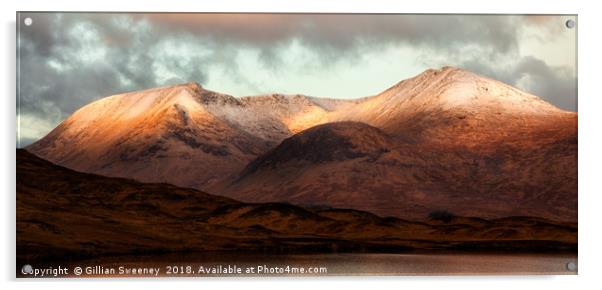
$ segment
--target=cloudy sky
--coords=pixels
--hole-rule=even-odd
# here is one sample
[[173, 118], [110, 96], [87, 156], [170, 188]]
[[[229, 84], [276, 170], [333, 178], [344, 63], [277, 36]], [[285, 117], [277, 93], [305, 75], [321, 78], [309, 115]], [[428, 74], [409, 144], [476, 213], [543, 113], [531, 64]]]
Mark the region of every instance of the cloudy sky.
[[[45, 135], [77, 109], [101, 97], [123, 92], [192, 81], [196, 81], [208, 89], [237, 96], [245, 96], [276, 92], [338, 98], [356, 98], [376, 94], [403, 79], [411, 77], [427, 69], [449, 65], [464, 68], [505, 82], [542, 97], [560, 108], [576, 112], [576, 29], [567, 29], [564, 24], [572, 16], [442, 15], [352, 15], [300, 14], [159, 14], [21, 13], [18, 17], [18, 70], [19, 115], [18, 144], [25, 146]], [[23, 25], [24, 18], [32, 18], [31, 26]]]

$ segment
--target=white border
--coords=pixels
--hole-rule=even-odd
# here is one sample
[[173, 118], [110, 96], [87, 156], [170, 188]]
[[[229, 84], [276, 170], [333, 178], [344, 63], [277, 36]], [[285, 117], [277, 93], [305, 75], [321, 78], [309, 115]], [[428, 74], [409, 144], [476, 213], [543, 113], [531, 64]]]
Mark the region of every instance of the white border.
[[602, 219], [600, 212], [602, 190], [598, 169], [602, 163], [600, 156], [602, 145], [599, 131], [602, 124], [600, 83], [602, 66], [600, 59], [602, 48], [600, 44], [601, 10], [596, 8], [596, 1], [494, 0], [415, 0], [411, 1], [373, 0], [369, 1], [315, 0], [290, 1], [278, 0], [247, 1], [243, 0], [208, 1], [195, 1], [173, 0], [166, 1], [120, 0], [89, 1], [57, 0], [49, 1], [38, 0], [13, 3], [2, 2], [0, 12], [2, 19], [2, 41], [0, 46], [3, 68], [0, 73], [0, 80], [4, 95], [0, 97], [3, 119], [0, 127], [2, 131], [1, 170], [2, 198], [1, 222], [0, 275], [4, 289], [26, 288], [99, 289], [119, 287], [132, 287], [148, 289], [161, 289], [172, 286], [165, 283], [172, 280], [139, 280], [134, 284], [121, 280], [101, 280], [99, 284], [90, 280], [72, 280], [62, 283], [44, 281], [14, 282], [14, 246], [15, 228], [14, 224], [15, 164], [15, 23], [15, 11], [132, 11], [211, 12], [343, 12], [366, 13], [457, 13], [578, 14], [579, 44], [578, 50], [579, 64], [579, 229], [579, 276], [476, 277], [368, 277], [237, 279], [216, 279], [174, 280], [178, 289], [194, 289], [212, 287], [240, 287], [255, 289], [304, 289], [318, 287], [361, 289], [369, 288], [412, 289], [523, 289], [528, 287], [534, 289], [570, 289], [593, 288], [599, 285], [601, 235], [600, 231]]

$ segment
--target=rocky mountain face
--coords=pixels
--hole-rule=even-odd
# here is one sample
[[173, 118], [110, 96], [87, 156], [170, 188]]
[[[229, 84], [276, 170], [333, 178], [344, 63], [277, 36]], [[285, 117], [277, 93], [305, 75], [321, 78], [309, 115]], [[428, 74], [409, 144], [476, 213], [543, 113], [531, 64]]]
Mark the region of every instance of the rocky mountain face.
[[577, 114], [560, 110], [539, 98], [499, 82], [456, 68], [445, 67], [439, 70], [428, 70], [415, 77], [401, 82], [377, 95], [351, 101], [324, 99], [302, 96], [271, 95], [236, 98], [206, 90], [196, 84], [187, 84], [107, 97], [83, 107], [46, 136], [25, 149], [43, 158], [72, 169], [109, 176], [130, 177], [141, 181], [164, 182], [199, 189], [249, 202], [265, 202], [280, 201], [316, 207], [339, 207], [365, 210], [384, 216], [419, 218], [438, 208], [458, 214], [493, 218], [514, 215], [530, 215], [565, 221], [575, 221], [577, 210]]

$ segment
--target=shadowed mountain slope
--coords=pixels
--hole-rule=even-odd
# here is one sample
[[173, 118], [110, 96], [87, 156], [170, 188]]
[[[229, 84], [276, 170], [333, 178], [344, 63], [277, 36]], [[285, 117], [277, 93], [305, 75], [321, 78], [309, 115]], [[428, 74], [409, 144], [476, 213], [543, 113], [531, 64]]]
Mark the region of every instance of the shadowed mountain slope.
[[334, 251], [377, 252], [454, 249], [474, 251], [486, 250], [537, 251], [576, 250], [576, 224], [554, 222], [544, 219], [518, 217], [495, 220], [455, 217], [450, 221], [415, 222], [394, 218], [384, 218], [362, 211], [342, 209], [307, 209], [283, 203], [245, 203], [167, 184], [147, 184], [127, 179], [106, 177], [78, 172], [55, 165], [23, 150], [17, 150], [17, 262], [39, 265], [46, 259], [65, 261], [125, 254], [150, 255], [171, 252], [191, 253], [217, 250], [275, 252], [330, 252]]

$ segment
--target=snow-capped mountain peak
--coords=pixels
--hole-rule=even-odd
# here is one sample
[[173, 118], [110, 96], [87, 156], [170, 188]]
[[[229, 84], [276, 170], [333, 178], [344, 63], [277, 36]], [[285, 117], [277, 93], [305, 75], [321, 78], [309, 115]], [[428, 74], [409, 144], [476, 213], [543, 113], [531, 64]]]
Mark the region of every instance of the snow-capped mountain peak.
[[478, 146], [495, 148], [495, 144], [544, 131], [553, 131], [552, 124], [570, 133], [574, 128], [575, 114], [560, 110], [539, 98], [497, 81], [457, 68], [446, 67], [436, 70], [428, 70], [412, 78], [400, 82], [377, 95], [356, 100], [338, 100], [297, 95], [273, 94], [238, 98], [208, 90], [196, 83], [187, 83], [115, 95], [100, 99], [81, 108], [46, 136], [26, 149], [48, 160], [73, 169], [112, 176], [130, 177], [144, 181], [164, 181], [184, 186], [204, 189], [239, 172], [249, 162], [291, 136], [321, 124], [343, 121], [354, 121], [369, 125], [398, 140], [465, 147]]

